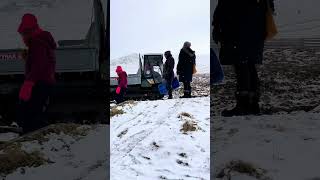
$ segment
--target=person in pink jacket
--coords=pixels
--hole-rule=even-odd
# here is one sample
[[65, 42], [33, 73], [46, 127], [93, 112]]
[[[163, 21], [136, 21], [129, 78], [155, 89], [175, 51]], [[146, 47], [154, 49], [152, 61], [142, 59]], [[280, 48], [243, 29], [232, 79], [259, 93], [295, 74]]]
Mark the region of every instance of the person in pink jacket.
[[117, 104], [120, 103], [124, 102], [124, 96], [126, 92], [127, 88], [128, 81], [127, 78], [127, 73], [123, 70], [121, 66], [117, 66], [116, 71], [116, 72], [118, 76], [118, 85], [116, 89], [116, 97], [115, 99]]
[[50, 33], [41, 29], [38, 24], [37, 19], [33, 14], [25, 14], [22, 18], [22, 20], [18, 30], [27, 48], [27, 54], [23, 55], [25, 59], [25, 78], [19, 94], [19, 101], [17, 121], [19, 126], [23, 128], [24, 133], [33, 131], [44, 126], [44, 113], [55, 82], [55, 71], [56, 65], [55, 50], [57, 47], [55, 40]]

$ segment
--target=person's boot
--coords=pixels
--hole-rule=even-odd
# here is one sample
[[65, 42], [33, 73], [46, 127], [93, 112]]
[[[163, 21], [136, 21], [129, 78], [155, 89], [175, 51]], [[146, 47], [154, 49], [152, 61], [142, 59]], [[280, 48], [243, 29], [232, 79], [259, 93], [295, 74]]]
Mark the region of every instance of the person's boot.
[[248, 93], [239, 93], [237, 92], [235, 96], [236, 96], [236, 106], [232, 109], [228, 110], [228, 109], [223, 110], [221, 114], [221, 115], [225, 117], [240, 116], [248, 115], [250, 114], [249, 107], [249, 98]]
[[249, 96], [250, 110], [250, 114], [257, 115], [261, 114], [260, 106], [259, 105], [259, 101], [260, 99], [258, 93], [252, 92], [254, 93], [250, 93]]

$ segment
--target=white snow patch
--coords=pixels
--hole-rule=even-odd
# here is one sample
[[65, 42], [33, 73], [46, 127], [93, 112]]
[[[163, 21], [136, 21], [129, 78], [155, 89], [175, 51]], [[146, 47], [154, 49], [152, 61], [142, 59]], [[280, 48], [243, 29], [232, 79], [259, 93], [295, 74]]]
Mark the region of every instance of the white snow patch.
[[[136, 179], [146, 180], [163, 178], [174, 179], [209, 179], [210, 171], [210, 97], [203, 98], [181, 99], [137, 102], [135, 106], [125, 105], [123, 109], [125, 113], [111, 119], [111, 180]], [[184, 112], [188, 113], [193, 117], [189, 118], [196, 123], [200, 130], [190, 132], [183, 134], [180, 130], [185, 120], [178, 116]]]
[[36, 141], [22, 143], [22, 149], [28, 152], [38, 151], [51, 161], [54, 163], [50, 164], [46, 164], [36, 168], [22, 168], [26, 171], [23, 175], [19, 169], [6, 177], [6, 180], [14, 180], [19, 179], [30, 180], [39, 179], [54, 180], [59, 179], [63, 180], [72, 179], [76, 179], [87, 180], [92, 179], [103, 180], [108, 178], [107, 170], [109, 154], [107, 149], [108, 127], [104, 125], [98, 125], [97, 127], [93, 127], [89, 132], [89, 134], [83, 137], [73, 137], [63, 134], [53, 134], [47, 135], [50, 141], [39, 143]]
[[266, 176], [275, 179], [288, 179], [292, 180], [311, 179], [316, 177], [320, 177], [318, 165], [320, 160], [319, 152], [320, 146], [319, 140], [320, 134], [320, 113], [315, 113], [297, 112], [291, 114], [255, 116], [226, 118], [218, 117], [214, 117], [214, 127], [212, 131], [213, 135], [214, 151], [213, 158], [215, 172], [218, 173], [223, 166], [227, 163], [234, 160], [239, 160], [250, 163], [267, 171]]

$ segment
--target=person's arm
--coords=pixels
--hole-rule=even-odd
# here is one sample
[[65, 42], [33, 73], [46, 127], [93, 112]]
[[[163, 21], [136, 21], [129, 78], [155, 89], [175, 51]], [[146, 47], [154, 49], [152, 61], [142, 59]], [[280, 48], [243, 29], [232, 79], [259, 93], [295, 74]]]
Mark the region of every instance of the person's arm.
[[46, 56], [46, 48], [40, 44], [38, 43], [34, 43], [30, 45], [29, 53], [29, 57], [28, 60], [30, 64], [30, 72], [27, 74], [26, 75], [25, 80], [34, 82], [34, 83], [38, 81], [39, 78], [43, 75], [43, 71], [45, 71], [45, 61], [47, 57]]
[[172, 72], [174, 68], [174, 59], [172, 56], [168, 64], [169, 68], [168, 68], [170, 72]]
[[178, 60], [177, 69], [177, 75], [180, 75], [181, 73], [181, 64], [182, 59], [181, 55], [182, 57], [181, 53], [182, 52], [180, 52]]

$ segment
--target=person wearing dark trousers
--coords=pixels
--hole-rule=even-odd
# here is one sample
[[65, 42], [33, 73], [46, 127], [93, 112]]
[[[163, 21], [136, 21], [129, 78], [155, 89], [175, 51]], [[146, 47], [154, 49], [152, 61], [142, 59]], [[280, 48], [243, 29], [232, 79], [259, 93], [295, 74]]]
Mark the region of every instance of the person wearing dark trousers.
[[194, 73], [196, 63], [196, 59], [195, 50], [194, 52], [191, 48], [191, 43], [189, 42], [185, 42], [183, 47], [180, 52], [177, 67], [177, 74], [179, 77], [179, 81], [183, 83], [184, 87], [184, 95], [180, 98], [191, 98], [191, 84], [193, 75], [195, 72]]
[[259, 105], [260, 97], [260, 82], [256, 66], [258, 64], [262, 64], [263, 56], [264, 42], [266, 38], [266, 14], [269, 6], [274, 10], [273, 0], [262, 0], [258, 1], [254, 0], [245, 0], [241, 1], [233, 0], [219, 0], [214, 13], [213, 22], [214, 29], [212, 35], [215, 42], [220, 44], [220, 62], [224, 65], [232, 65], [235, 71], [237, 83], [235, 95], [236, 99], [236, 106], [231, 110], [226, 109], [222, 111], [222, 116], [234, 116], [254, 114], [260, 114], [260, 109]]
[[174, 77], [174, 73], [173, 68], [174, 70], [175, 61], [170, 51], [166, 51], [164, 54], [166, 61], [164, 65], [163, 76], [163, 78], [166, 82], [166, 86], [168, 91], [169, 99], [172, 99], [172, 84]]
[[126, 93], [128, 81], [127, 80], [127, 73], [123, 70], [121, 66], [117, 66], [116, 71], [116, 72], [118, 75], [118, 85], [116, 89], [116, 93], [115, 100], [117, 104], [121, 103], [125, 101], [124, 97]]
[[25, 79], [19, 93], [19, 99], [17, 115], [17, 123], [23, 130], [23, 134], [40, 128], [46, 125], [45, 121], [45, 113], [48, 107], [48, 103], [55, 84], [55, 72], [56, 60], [55, 55], [56, 43], [51, 34], [51, 33], [42, 30], [37, 23], [37, 18], [31, 14], [26, 14], [22, 17], [22, 21], [18, 29], [18, 31], [21, 35], [25, 44], [28, 49], [27, 52], [23, 55], [25, 62]]

